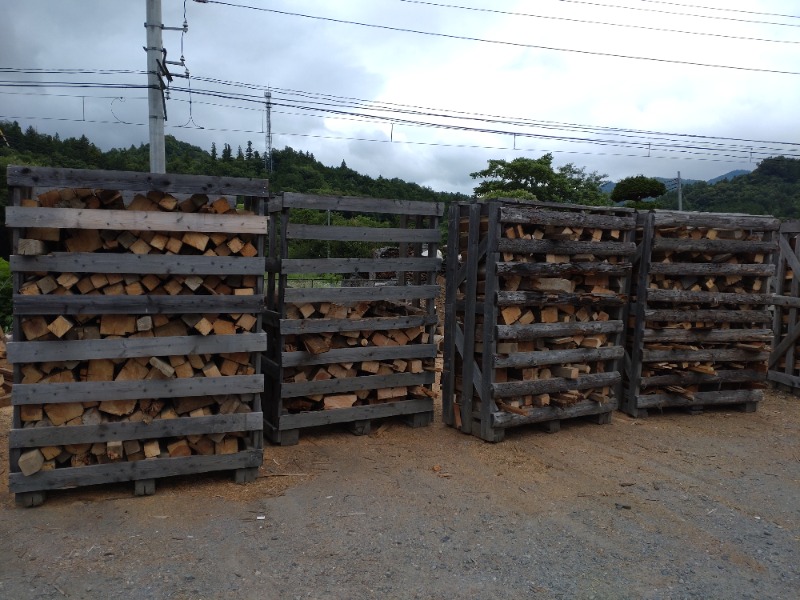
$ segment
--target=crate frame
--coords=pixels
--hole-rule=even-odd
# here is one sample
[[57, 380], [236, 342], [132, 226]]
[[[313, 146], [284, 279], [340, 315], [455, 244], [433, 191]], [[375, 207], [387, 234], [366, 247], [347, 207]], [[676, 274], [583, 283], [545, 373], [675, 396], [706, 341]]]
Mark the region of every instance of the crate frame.
[[[35, 256], [12, 255], [10, 259], [14, 290], [13, 341], [8, 343], [8, 358], [14, 364], [13, 419], [9, 439], [9, 487], [21, 505], [35, 506], [44, 502], [45, 491], [106, 483], [133, 481], [136, 495], [153, 494], [157, 478], [225, 470], [233, 470], [237, 483], [252, 482], [262, 461], [263, 445], [261, 397], [264, 387], [258, 357], [266, 348], [266, 334], [261, 332], [263, 304], [263, 257], [267, 227], [264, 207], [268, 192], [267, 180], [163, 174], [8, 166], [8, 180], [11, 202], [6, 214], [6, 225], [12, 229], [13, 248], [16, 253], [22, 229], [43, 225], [53, 228], [84, 229], [135, 229], [145, 231], [216, 231], [228, 233], [249, 233], [256, 236], [257, 258], [79, 253], [62, 252]], [[22, 341], [22, 317], [34, 315], [101, 314], [197, 314], [208, 313], [252, 313], [257, 319], [253, 334], [60, 341]], [[22, 384], [21, 364], [51, 360], [74, 360], [249, 351], [255, 374], [224, 377], [124, 382], [79, 382], [68, 384]], [[254, 296], [28, 296], [19, 294], [25, 272], [52, 271], [87, 273], [182, 274], [243, 274], [259, 276]], [[23, 428], [19, 413], [21, 405], [101, 400], [205, 396], [236, 393], [253, 408], [250, 413], [154, 420], [148, 425], [132, 422], [114, 422], [92, 425]], [[245, 449], [233, 454], [174, 457], [60, 468], [24, 476], [16, 465], [23, 447], [150, 439], [229, 432], [244, 432]], [[257, 214], [242, 216], [156, 212], [146, 214], [146, 222], [134, 211], [94, 209], [21, 207], [21, 200], [51, 188], [102, 189], [135, 192], [158, 191], [173, 194], [207, 194], [242, 197]]]
[[[797, 394], [800, 389], [800, 371], [794, 367], [795, 362], [800, 356], [800, 310], [800, 259], [800, 221], [794, 220], [781, 223], [779, 235], [779, 251], [775, 254], [776, 274], [774, 280], [774, 294], [773, 347], [769, 362], [768, 379], [780, 388]], [[792, 276], [791, 284], [786, 285], [786, 276], [790, 272]], [[782, 359], [786, 360], [783, 368], [778, 364]]]
[[[746, 350], [686, 350], [665, 355], [643, 348], [646, 342], [665, 342], [687, 344], [694, 342], [719, 343], [771, 342], [774, 336], [769, 328], [723, 330], [717, 327], [711, 332], [646, 328], [646, 320], [659, 316], [670, 322], [685, 321], [732, 322], [770, 324], [773, 319], [766, 310], [774, 301], [769, 289], [775, 270], [774, 255], [778, 248], [777, 234], [780, 222], [774, 217], [718, 213], [692, 213], [664, 210], [638, 212], [638, 227], [642, 232], [635, 265], [636, 297], [631, 310], [626, 368], [626, 391], [620, 409], [632, 417], [647, 417], [648, 410], [681, 407], [700, 413], [705, 406], [739, 404], [746, 412], [752, 412], [763, 397], [763, 390], [709, 390], [695, 392], [691, 399], [677, 394], [642, 394], [646, 387], [682, 384], [703, 385], [759, 381], [766, 381], [768, 374], [745, 369], [725, 371], [718, 375], [690, 374], [683, 371], [667, 376], [642, 377], [643, 363], [669, 359], [686, 362], [711, 360], [725, 362], [747, 359], [751, 362], [766, 361], [769, 353], [747, 354]], [[761, 278], [763, 293], [733, 293], [649, 290], [650, 276], [659, 274], [679, 275], [743, 275]], [[737, 253], [765, 253], [764, 263], [676, 263], [653, 266], [653, 253], [662, 250], [675, 250], [679, 247], [687, 251], [710, 251]], [[719, 240], [656, 239], [656, 228], [682, 226], [716, 229], [749, 229], [763, 232], [767, 237], [759, 241]], [[663, 309], [650, 306], [648, 299], [658, 303], [667, 301], [710, 305], [708, 310]], [[712, 308], [721, 301], [727, 304], [734, 303], [764, 306], [762, 311], [728, 311]]]
[[[311, 364], [321, 365], [362, 360], [434, 359], [437, 354], [434, 335], [438, 321], [434, 305], [439, 289], [434, 283], [441, 260], [435, 257], [440, 243], [439, 224], [444, 208], [442, 203], [355, 197], [287, 193], [271, 198], [268, 208], [270, 222], [265, 321], [269, 339], [264, 368], [269, 394], [265, 393], [264, 428], [267, 438], [274, 444], [291, 445], [298, 443], [300, 430], [329, 424], [347, 424], [354, 434], [369, 434], [371, 420], [400, 415], [412, 427], [427, 426], [433, 419], [433, 396], [351, 407], [290, 413], [284, 408], [284, 399], [312, 394], [328, 394], [389, 387], [422, 386], [431, 391], [436, 375], [432, 372], [352, 377], [325, 381], [294, 383], [283, 382], [284, 367]], [[312, 357], [303, 352], [284, 352], [284, 336], [306, 333], [338, 332], [346, 330], [375, 331], [424, 326], [428, 343], [384, 348], [371, 347], [334, 350]], [[326, 302], [344, 304], [371, 300], [404, 301], [416, 306], [425, 301], [425, 314], [352, 320], [323, 319], [319, 318], [295, 319], [287, 318], [287, 305], [308, 302]], [[289, 259], [289, 241], [297, 239], [341, 241], [399, 242], [400, 257], [375, 259], [337, 258]], [[296, 224], [291, 221], [295, 209], [306, 209], [391, 215], [400, 217], [400, 228], [332, 227]], [[288, 287], [288, 275], [318, 273], [359, 274], [392, 271], [398, 275], [395, 284], [378, 287], [341, 287], [302, 289]], [[422, 244], [427, 244], [428, 257], [422, 257]], [[406, 275], [411, 273], [414, 281], [408, 284]], [[422, 273], [427, 273], [427, 284], [421, 281]]]
[[[448, 237], [445, 339], [442, 385], [443, 418], [445, 423], [490, 442], [502, 442], [506, 428], [539, 423], [551, 432], [557, 431], [561, 420], [593, 415], [599, 423], [608, 423], [621, 398], [622, 388], [624, 325], [627, 319], [627, 299], [631, 266], [630, 257], [636, 252], [633, 240], [635, 225], [634, 210], [625, 208], [587, 206], [565, 203], [529, 203], [500, 199], [482, 203], [451, 204]], [[581, 300], [578, 295], [564, 292], [511, 292], [498, 290], [499, 275], [507, 270], [500, 261], [501, 252], [541, 254], [550, 250], [573, 255], [587, 252], [586, 245], [590, 242], [543, 240], [526, 241], [503, 238], [501, 227], [504, 219], [530, 224], [569, 223], [598, 228], [611, 223], [621, 231], [619, 242], [599, 242], [592, 248], [596, 253], [602, 247], [607, 256], [621, 257], [625, 261], [611, 269], [620, 286], [618, 295], [600, 297], [588, 294]], [[608, 334], [613, 343], [599, 352], [586, 349], [569, 350], [557, 356], [558, 360], [605, 362], [610, 371], [581, 376], [577, 381], [558, 378], [506, 383], [495, 383], [495, 368], [510, 361], [497, 356], [497, 339], [530, 339], [553, 336], [559, 332], [564, 336], [584, 332]], [[498, 325], [498, 313], [501, 306], [518, 305], [546, 307], [581, 302], [611, 311], [609, 321], [561, 324]], [[534, 407], [525, 415], [502, 411], [496, 401], [498, 397], [586, 389], [601, 386], [613, 387], [613, 398], [602, 404], [587, 399], [566, 407], [552, 406]], [[527, 263], [522, 272], [527, 275], [578, 272], [597, 273], [591, 265], [563, 267], [546, 263]], [[553, 363], [552, 351], [535, 351], [514, 360], [514, 366], [522, 367]], [[459, 263], [459, 223], [463, 217], [469, 220], [467, 248], [477, 250], [468, 252], [466, 263]], [[479, 363], [475, 353], [476, 315], [483, 315], [482, 352]], [[485, 265], [484, 303], [477, 302], [478, 270], [482, 259]], [[461, 375], [462, 389], [458, 399], [460, 410], [455, 410], [456, 399], [455, 378]], [[481, 239], [480, 218], [488, 218], [488, 234]], [[458, 287], [466, 284], [465, 298], [457, 302]], [[480, 399], [480, 411], [473, 411], [473, 391]], [[461, 360], [461, 372], [457, 373], [456, 358]], [[456, 317], [463, 313], [463, 323]], [[518, 394], [510, 394], [512, 386]]]

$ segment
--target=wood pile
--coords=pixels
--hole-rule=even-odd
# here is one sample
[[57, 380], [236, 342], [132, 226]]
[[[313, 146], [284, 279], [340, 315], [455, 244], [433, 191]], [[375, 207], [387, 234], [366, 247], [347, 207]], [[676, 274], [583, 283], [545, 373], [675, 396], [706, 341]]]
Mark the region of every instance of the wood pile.
[[702, 406], [721, 403], [746, 403], [752, 411], [765, 385], [772, 332], [771, 294], [769, 280], [774, 272], [773, 255], [778, 246], [775, 237], [778, 222], [773, 218], [658, 211], [640, 215], [641, 262], [637, 265], [636, 305], [631, 320], [630, 348], [633, 368], [624, 409], [636, 417], [650, 408], [669, 406]]
[[621, 338], [631, 256], [636, 249], [632, 239], [635, 220], [631, 211], [559, 205], [523, 205], [495, 202], [484, 205], [461, 205], [452, 217], [448, 261], [448, 314], [445, 371], [450, 382], [444, 401], [446, 423], [489, 440], [498, 442], [505, 427], [586, 415], [606, 415], [617, 406], [621, 377], [618, 363], [624, 353]]
[[795, 391], [800, 389], [800, 317], [800, 241], [800, 221], [789, 221], [781, 224], [779, 239], [780, 246], [777, 258], [777, 269], [774, 282], [775, 302], [773, 325], [773, 351], [770, 357], [768, 378], [786, 391]]
[[[265, 401], [265, 430], [273, 443], [296, 444], [301, 428], [334, 423], [358, 424], [350, 429], [364, 434], [373, 419], [403, 415], [412, 426], [428, 425], [432, 417], [433, 368], [437, 350], [434, 338], [437, 316], [434, 301], [440, 288], [424, 283], [422, 275], [433, 282], [440, 260], [424, 257], [423, 247], [429, 247], [434, 256], [439, 238], [438, 222], [443, 210], [439, 204], [375, 199], [286, 194], [270, 202], [271, 229], [268, 274], [266, 325], [270, 340], [264, 368], [271, 386], [269, 399]], [[399, 244], [395, 250], [372, 258], [335, 257], [319, 258], [289, 257], [290, 242], [305, 239]], [[306, 225], [292, 221], [297, 209], [386, 214], [397, 226], [383, 228]], [[396, 273], [394, 282], [363, 281], [361, 286], [351, 286], [347, 278], [369, 273]], [[294, 278], [324, 274], [330, 285], [316, 288], [293, 287]]]
[[[48, 179], [61, 183], [66, 174], [46, 169], [34, 179], [29, 169], [9, 170], [9, 182], [15, 181], [15, 205], [8, 209], [7, 222], [15, 227], [16, 251], [10, 262], [15, 278], [15, 342], [9, 343], [9, 357], [15, 366], [14, 427], [9, 440], [12, 447], [12, 489], [23, 491], [62, 487], [67, 479], [83, 484], [134, 478], [132, 468], [85, 470], [86, 476], [56, 473], [76, 467], [120, 465], [148, 459], [194, 459], [162, 469], [147, 467], [154, 477], [205, 470], [253, 468], [260, 443], [260, 392], [264, 389], [256, 352], [267, 347], [260, 320], [263, 301], [263, 240], [268, 220], [250, 208], [239, 208], [227, 197], [188, 192], [210, 188], [207, 178], [181, 178], [166, 189], [135, 192], [153, 185], [143, 174], [70, 171], [65, 176], [86, 185], [40, 189]], [[222, 455], [236, 457], [228, 461], [202, 461]]]

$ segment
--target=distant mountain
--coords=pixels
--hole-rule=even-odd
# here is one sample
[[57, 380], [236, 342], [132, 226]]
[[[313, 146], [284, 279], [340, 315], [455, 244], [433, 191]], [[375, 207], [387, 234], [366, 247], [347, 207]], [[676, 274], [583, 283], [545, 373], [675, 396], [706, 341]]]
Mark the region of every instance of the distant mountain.
[[[752, 171], [742, 170], [735, 170], [705, 181], [709, 184], [712, 185], [721, 181], [727, 181], [739, 176], [748, 174]], [[677, 177], [666, 178], [662, 177], [655, 177], [653, 178], [665, 184], [669, 191], [677, 187]], [[607, 194], [611, 194], [616, 185], [616, 182], [609, 182], [601, 185], [601, 190]], [[688, 185], [697, 183], [704, 180], [691, 179], [681, 178], [682, 185]]]

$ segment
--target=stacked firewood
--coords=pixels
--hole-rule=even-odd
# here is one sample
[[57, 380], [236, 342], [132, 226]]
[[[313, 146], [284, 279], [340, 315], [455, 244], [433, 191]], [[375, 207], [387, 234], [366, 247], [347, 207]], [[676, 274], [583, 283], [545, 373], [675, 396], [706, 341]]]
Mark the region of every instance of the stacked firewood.
[[[417, 327], [379, 330], [344, 327], [335, 332], [309, 333], [285, 336], [283, 351], [287, 353], [303, 353], [315, 357], [312, 364], [290, 367], [284, 366], [284, 383], [297, 383], [369, 376], [377, 376], [434, 371], [434, 359], [423, 359], [363, 360], [355, 362], [324, 362], [326, 352], [339, 349], [399, 347], [432, 343], [424, 326]], [[338, 394], [320, 394], [284, 399], [284, 407], [291, 412], [343, 408], [402, 400], [411, 397], [433, 397], [432, 392], [426, 386], [418, 385], [359, 390]], [[287, 304], [287, 319], [339, 319], [357, 322], [362, 319], [395, 317], [426, 314], [420, 309], [409, 305], [381, 301], [344, 304], [325, 302], [306, 303], [301, 305]]]
[[[188, 355], [169, 353], [169, 338], [177, 336], [231, 335], [256, 331], [257, 314], [87, 314], [33, 315], [19, 317], [21, 341], [32, 342], [164, 338], [164, 353], [156, 356], [123, 356], [103, 359], [33, 362], [20, 365], [21, 384], [64, 384], [76, 382], [115, 382], [224, 377], [256, 374], [250, 352]], [[259, 254], [252, 234], [86, 229], [60, 229], [34, 226], [21, 231], [17, 254], [30, 256], [51, 253], [93, 253], [86, 266], [109, 264], [109, 256], [134, 255], [173, 255], [219, 257], [253, 257]], [[258, 293], [257, 275], [201, 275], [82, 272], [25, 273], [18, 293], [25, 296], [145, 296], [252, 295]], [[252, 412], [251, 397], [239, 394], [227, 395], [31, 404], [18, 407], [23, 428], [112, 424], [117, 422], [150, 423], [158, 420]], [[237, 453], [243, 445], [244, 433], [224, 433], [40, 447], [22, 452], [18, 464], [26, 476], [41, 470], [148, 458]], [[225, 196], [212, 201], [201, 193], [182, 199], [159, 192], [125, 195], [117, 190], [69, 189], [52, 190], [21, 202], [22, 207], [32, 207], [247, 215], [254, 213], [233, 207]]]

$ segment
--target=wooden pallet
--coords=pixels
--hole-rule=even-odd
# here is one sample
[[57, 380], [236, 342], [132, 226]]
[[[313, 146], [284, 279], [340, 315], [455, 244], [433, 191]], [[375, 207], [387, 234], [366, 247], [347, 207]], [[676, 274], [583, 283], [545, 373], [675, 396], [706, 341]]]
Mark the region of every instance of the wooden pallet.
[[763, 397], [772, 332], [770, 279], [774, 273], [773, 255], [778, 247], [778, 220], [771, 217], [664, 211], [652, 211], [639, 214], [638, 240], [639, 248], [633, 293], [635, 301], [628, 338], [627, 389], [621, 408], [631, 416], [644, 416], [652, 408], [704, 406], [721, 403], [756, 403]]
[[620, 399], [622, 346], [635, 223], [634, 212], [628, 209], [589, 207], [564, 204], [523, 204], [501, 201], [451, 206], [447, 266], [447, 284], [443, 388], [443, 418], [447, 424], [491, 442], [502, 441], [505, 428], [590, 415], [610, 415]]
[[[153, 493], [156, 478], [218, 470], [234, 470], [238, 481], [250, 480], [261, 463], [262, 431], [260, 353], [266, 349], [266, 334], [260, 329], [263, 306], [263, 257], [267, 220], [263, 213], [264, 181], [119, 172], [8, 167], [13, 205], [6, 210], [7, 225], [13, 228], [14, 341], [8, 344], [8, 359], [14, 364], [13, 421], [9, 436], [10, 462], [9, 488], [25, 506], [39, 504], [47, 490], [134, 480], [136, 494]], [[251, 211], [232, 210], [229, 198], [244, 197]], [[161, 251], [169, 243], [174, 251], [189, 254], [171, 255]]]
[[[437, 227], [444, 208], [440, 204], [364, 198], [313, 196], [287, 193], [270, 201], [270, 241], [268, 271], [266, 325], [270, 336], [264, 370], [269, 383], [265, 400], [265, 431], [271, 442], [285, 445], [297, 443], [300, 429], [337, 423], [348, 424], [368, 422], [377, 418], [402, 415], [417, 423], [430, 422], [433, 409], [434, 360], [437, 352], [434, 337], [437, 320], [434, 303], [439, 287], [426, 283], [433, 281], [441, 261], [435, 257], [440, 235]], [[392, 258], [314, 257], [292, 257], [292, 244], [299, 240], [327, 240], [333, 243], [356, 241], [381, 245], [396, 243], [400, 247]], [[381, 214], [392, 220], [390, 228], [296, 224], [292, 219], [297, 210]], [[327, 276], [329, 284], [323, 287], [294, 287], [295, 277], [306, 278]], [[394, 281], [375, 281], [373, 273], [392, 273]]]
[[800, 393], [800, 239], [800, 221], [789, 221], [781, 224], [779, 239], [779, 250], [776, 254], [776, 274], [774, 280], [774, 308], [773, 330], [774, 336], [772, 353], [770, 357], [768, 379], [782, 390], [794, 393]]

